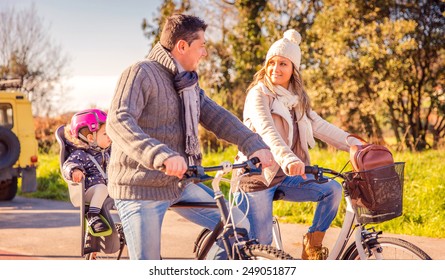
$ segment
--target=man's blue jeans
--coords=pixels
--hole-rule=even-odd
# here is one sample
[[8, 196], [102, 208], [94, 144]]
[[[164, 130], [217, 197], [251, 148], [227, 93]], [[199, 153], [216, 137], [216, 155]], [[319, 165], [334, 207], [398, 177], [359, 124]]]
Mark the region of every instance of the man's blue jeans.
[[[261, 244], [272, 244], [272, 210], [274, 193], [278, 190], [284, 192], [284, 201], [300, 202], [311, 201], [318, 202], [312, 224], [308, 231], [310, 232], [319, 231], [325, 232], [329, 227], [336, 215], [342, 195], [342, 187], [337, 181], [331, 181], [323, 184], [319, 184], [314, 182], [302, 185], [299, 184], [305, 181], [301, 176], [289, 176], [280, 183], [261, 191], [246, 193], [249, 204], [249, 208], [247, 216], [250, 223], [250, 229], [249, 236], [252, 238], [257, 238]], [[247, 210], [247, 204], [245, 200], [241, 201], [241, 196], [239, 192], [234, 194], [236, 201], [241, 202], [238, 207], [245, 213]], [[311, 175], [307, 175], [307, 181], [315, 178]]]
[[[123, 200], [115, 199], [116, 206], [124, 229], [130, 259], [135, 259], [139, 260], [150, 259], [157, 260], [161, 258], [160, 254], [161, 234], [162, 221], [168, 208], [173, 204], [180, 202], [214, 202], [213, 195], [213, 190], [202, 184], [188, 184], [178, 199], [174, 200], [154, 201], [156, 200]], [[212, 230], [220, 220], [219, 209], [193, 208], [172, 208], [171, 210], [176, 212], [185, 218], [208, 229]], [[223, 258], [222, 244], [218, 243], [219, 247], [212, 248], [208, 255], [208, 258]], [[233, 208], [235, 221], [240, 221], [244, 215], [237, 207]], [[249, 224], [247, 219], [245, 219], [239, 226], [249, 230]]]

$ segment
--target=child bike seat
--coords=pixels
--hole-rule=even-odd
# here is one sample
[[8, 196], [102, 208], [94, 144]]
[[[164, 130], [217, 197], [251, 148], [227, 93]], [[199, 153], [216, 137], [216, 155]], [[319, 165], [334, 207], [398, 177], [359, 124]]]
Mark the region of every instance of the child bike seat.
[[[68, 180], [62, 175], [63, 180], [67, 183], [71, 203], [75, 208], [79, 207], [81, 236], [81, 257], [88, 253], [95, 252], [102, 252], [106, 254], [111, 254], [117, 252], [120, 248], [120, 242], [118, 233], [111, 214], [110, 210], [115, 209], [113, 198], [107, 197], [103, 204], [100, 214], [104, 217], [110, 226], [112, 232], [107, 236], [94, 236], [87, 230], [85, 222], [85, 215], [86, 211], [85, 202], [85, 189], [83, 180], [79, 183]], [[56, 130], [55, 135], [57, 141], [60, 147], [59, 158], [59, 164], [60, 172], [63, 173], [63, 163], [76, 148], [72, 143], [65, 138], [64, 134], [65, 126], [63, 125]]]

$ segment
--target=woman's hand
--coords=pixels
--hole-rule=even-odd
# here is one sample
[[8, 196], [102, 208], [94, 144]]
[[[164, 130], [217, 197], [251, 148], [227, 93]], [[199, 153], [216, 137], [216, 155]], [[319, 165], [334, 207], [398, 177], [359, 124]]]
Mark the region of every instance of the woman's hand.
[[304, 163], [300, 161], [295, 161], [297, 162], [292, 162], [287, 165], [288, 174], [291, 176], [302, 176], [303, 179], [307, 179], [305, 172], [305, 165]]
[[262, 165], [263, 168], [266, 168], [272, 165], [273, 161], [273, 156], [269, 149], [262, 149], [253, 153], [250, 158], [257, 157]]

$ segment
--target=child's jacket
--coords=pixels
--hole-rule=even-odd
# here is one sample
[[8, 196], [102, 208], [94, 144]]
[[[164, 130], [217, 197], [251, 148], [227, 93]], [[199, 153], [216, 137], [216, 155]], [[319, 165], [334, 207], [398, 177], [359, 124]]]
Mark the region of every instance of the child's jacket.
[[89, 157], [91, 156], [94, 158], [104, 173], [106, 173], [110, 155], [110, 148], [103, 151], [97, 151], [78, 139], [72, 137], [69, 130], [69, 126], [65, 126], [65, 139], [71, 151], [69, 156], [63, 165], [63, 175], [67, 180], [72, 180], [72, 172], [76, 169], [81, 170], [85, 175], [85, 190], [97, 184], [103, 184], [107, 185], [107, 178], [103, 176], [101, 171], [94, 161]]

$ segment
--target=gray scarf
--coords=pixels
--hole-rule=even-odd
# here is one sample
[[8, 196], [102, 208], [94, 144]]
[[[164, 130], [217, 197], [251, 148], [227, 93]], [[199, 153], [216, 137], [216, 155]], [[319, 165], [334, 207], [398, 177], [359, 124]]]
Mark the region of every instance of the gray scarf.
[[185, 112], [186, 138], [186, 147], [185, 151], [189, 157], [189, 164], [193, 164], [196, 159], [201, 159], [201, 154], [198, 136], [198, 128], [200, 111], [199, 100], [199, 87], [197, 86], [198, 78], [198, 74], [194, 71], [190, 72], [183, 69], [181, 65], [177, 62], [178, 72], [174, 78], [174, 84], [177, 91], [183, 102]]

